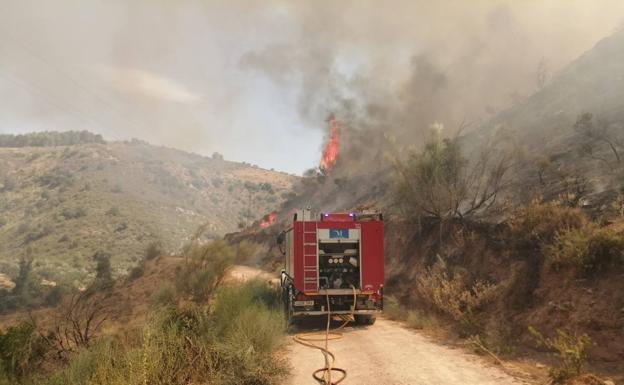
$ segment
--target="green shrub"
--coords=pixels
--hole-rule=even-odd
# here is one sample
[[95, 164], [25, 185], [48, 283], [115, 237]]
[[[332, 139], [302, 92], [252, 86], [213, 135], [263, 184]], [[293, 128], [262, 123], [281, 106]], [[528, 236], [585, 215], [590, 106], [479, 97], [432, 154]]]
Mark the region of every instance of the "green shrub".
[[151, 298], [151, 302], [153, 306], [158, 307], [168, 306], [172, 305], [176, 303], [176, 291], [174, 286], [170, 283], [166, 283], [161, 286], [152, 294]]
[[51, 307], [55, 306], [60, 303], [66, 291], [66, 289], [62, 286], [58, 285], [51, 288], [45, 297], [44, 302], [45, 305]]
[[144, 261], [140, 261], [136, 266], [131, 269], [127, 277], [128, 281], [133, 281], [143, 276], [145, 271], [145, 265]]
[[11, 327], [3, 333], [0, 332], [0, 374], [12, 379], [20, 379], [37, 369], [43, 360], [47, 349], [44, 340], [36, 334], [34, 325], [30, 323], [23, 323], [17, 326]]
[[73, 208], [66, 208], [62, 210], [60, 215], [65, 219], [67, 220], [72, 219], [77, 219], [83, 217], [87, 215], [87, 210], [83, 207], [77, 207]]
[[[96, 384], [107, 385], [140, 384], [136, 380], [132, 382], [131, 371], [128, 369], [132, 362], [125, 361], [126, 353], [120, 343], [113, 339], [108, 338], [100, 340], [89, 349], [81, 349], [72, 356], [66, 366], [49, 376], [44, 377], [40, 376], [34, 378], [31, 382], [35, 385], [87, 385]], [[128, 382], [124, 382], [124, 376], [127, 376]]]
[[245, 240], [238, 242], [231, 246], [235, 251], [235, 255], [234, 262], [239, 264], [243, 264], [248, 261], [251, 256], [255, 253], [256, 249], [256, 245], [248, 241]]
[[189, 295], [194, 301], [205, 301], [210, 297], [216, 288], [222, 281], [233, 262], [236, 254], [234, 249], [226, 242], [222, 240], [216, 240], [205, 245], [201, 245], [196, 242], [192, 243], [185, 251], [185, 261], [183, 265], [176, 273], [176, 286], [179, 292]]
[[428, 321], [424, 318], [422, 314], [415, 310], [408, 310], [406, 319], [405, 320], [406, 325], [411, 328], [416, 329], [423, 329]]
[[91, 258], [95, 261], [96, 265], [95, 269], [96, 275], [95, 279], [92, 285], [95, 288], [105, 288], [111, 286], [113, 282], [111, 264], [110, 262], [111, 254], [107, 252], [101, 251], [97, 251]]
[[212, 311], [195, 304], [181, 309], [174, 306], [160, 307], [136, 337], [123, 340], [111, 339], [101, 340], [90, 348], [81, 350], [71, 358], [70, 363], [49, 378], [35, 383], [43, 385], [88, 385], [92, 384], [113, 385], [175, 385], [198, 384], [241, 385], [270, 385], [282, 383], [285, 373], [285, 364], [275, 355], [285, 330], [285, 323], [279, 310], [273, 309], [276, 290], [258, 282], [251, 282], [238, 286], [221, 288], [214, 299], [214, 307]]
[[408, 315], [407, 308], [400, 304], [396, 297], [390, 296], [384, 296], [384, 315], [389, 318], [393, 320], [397, 320], [401, 321], [406, 319]]
[[105, 214], [109, 216], [118, 216], [120, 215], [120, 211], [118, 207], [114, 206], [115, 207], [112, 207], [108, 210], [107, 210]]
[[227, 320], [235, 318], [245, 309], [256, 304], [260, 304], [265, 307], [272, 310], [279, 310], [280, 304], [280, 295], [278, 290], [259, 280], [250, 280], [240, 286], [228, 286], [220, 288], [216, 294], [216, 302], [214, 310], [214, 316], [218, 326], [218, 330], [222, 330], [221, 326], [227, 326]]
[[24, 240], [24, 244], [27, 244], [36, 241], [45, 237], [49, 235], [53, 232], [53, 227], [47, 223], [46, 225], [42, 225], [38, 226], [30, 232], [25, 235]]
[[538, 345], [543, 346], [556, 352], [560, 361], [559, 366], [549, 369], [549, 375], [553, 384], [563, 384], [569, 379], [580, 375], [587, 360], [587, 348], [591, 342], [590, 338], [585, 334], [580, 335], [570, 334], [558, 329], [555, 336], [551, 338], [546, 338], [537, 330], [530, 326], [529, 331], [534, 337]]
[[50, 189], [53, 189], [58, 187], [65, 188], [72, 186], [74, 183], [74, 178], [71, 173], [68, 172], [59, 168], [55, 168], [48, 173], [41, 176], [37, 178], [37, 182], [43, 187], [46, 187]]
[[145, 260], [151, 260], [156, 258], [164, 254], [163, 250], [162, 243], [158, 241], [153, 241], [146, 248], [144, 256]]

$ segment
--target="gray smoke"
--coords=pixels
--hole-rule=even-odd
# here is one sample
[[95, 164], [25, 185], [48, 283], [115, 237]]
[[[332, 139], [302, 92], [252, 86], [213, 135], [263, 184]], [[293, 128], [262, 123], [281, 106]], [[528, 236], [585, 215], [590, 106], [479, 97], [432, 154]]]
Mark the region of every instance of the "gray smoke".
[[0, 0], [0, 93], [4, 101], [0, 107], [0, 132], [54, 129], [89, 129], [113, 138], [138, 137], [152, 142], [208, 154], [218, 150], [228, 158], [299, 172], [316, 164], [327, 115], [333, 111], [349, 127], [415, 140], [422, 129], [437, 121], [451, 131], [464, 122], [477, 122], [535, 92], [540, 62], [550, 75], [614, 30], [624, 16], [624, 3], [618, 0], [594, 2], [580, 0], [522, 1], [337, 1], [233, 1], [185, 0], [70, 1]]

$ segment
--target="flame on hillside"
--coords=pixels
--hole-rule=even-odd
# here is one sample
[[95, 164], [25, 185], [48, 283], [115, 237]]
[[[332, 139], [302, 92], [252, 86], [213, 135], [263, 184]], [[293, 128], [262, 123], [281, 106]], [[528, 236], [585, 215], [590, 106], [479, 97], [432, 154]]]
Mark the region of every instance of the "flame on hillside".
[[260, 223], [260, 227], [263, 228], [267, 228], [271, 226], [276, 222], [277, 218], [277, 213], [275, 212], [271, 212], [264, 217]]
[[322, 155], [320, 162], [320, 166], [321, 170], [326, 171], [333, 167], [336, 163], [339, 154], [340, 132], [337, 121], [333, 114], [328, 120], [330, 125], [329, 137], [327, 142], [323, 150]]

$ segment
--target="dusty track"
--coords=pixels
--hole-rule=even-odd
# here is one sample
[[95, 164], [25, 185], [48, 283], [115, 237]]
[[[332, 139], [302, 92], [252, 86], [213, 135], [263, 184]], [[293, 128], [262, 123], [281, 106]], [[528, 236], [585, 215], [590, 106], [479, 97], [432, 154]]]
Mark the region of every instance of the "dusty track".
[[[460, 350], [437, 344], [415, 331], [406, 329], [398, 323], [383, 319], [378, 319], [376, 324], [370, 327], [346, 327], [342, 340], [330, 341], [330, 350], [336, 354], [337, 359], [336, 366], [346, 369], [349, 375], [340, 385], [516, 385], [525, 383], [511, 377], [498, 368], [488, 364], [480, 358]], [[308, 348], [290, 341], [287, 354], [290, 358], [292, 374], [288, 385], [313, 385], [317, 383], [310, 376], [314, 370], [323, 366], [323, 357], [318, 350]]]

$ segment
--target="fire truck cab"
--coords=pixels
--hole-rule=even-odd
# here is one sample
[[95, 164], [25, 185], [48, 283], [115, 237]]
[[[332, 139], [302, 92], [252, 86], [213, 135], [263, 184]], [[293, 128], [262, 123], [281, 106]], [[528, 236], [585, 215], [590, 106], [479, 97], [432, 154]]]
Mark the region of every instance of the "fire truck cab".
[[354, 313], [356, 323], [373, 325], [377, 314], [381, 313], [383, 305], [384, 265], [384, 249], [383, 218], [379, 212], [314, 213], [308, 209], [297, 211], [293, 217], [292, 226], [280, 234], [277, 241], [284, 256], [284, 268], [281, 274], [282, 299], [289, 321], [307, 317], [325, 315], [329, 312], [333, 315]]

